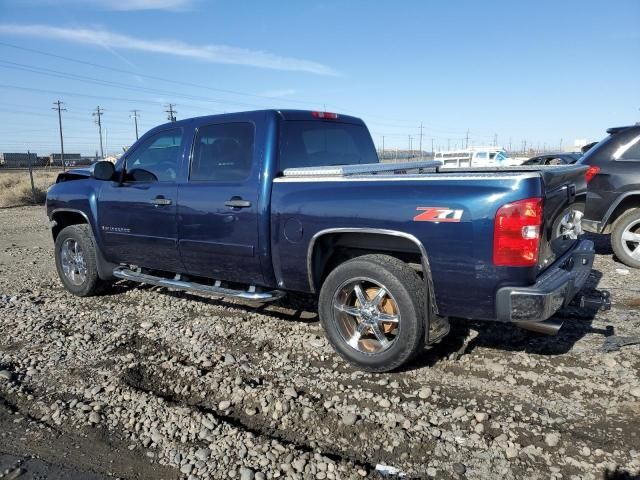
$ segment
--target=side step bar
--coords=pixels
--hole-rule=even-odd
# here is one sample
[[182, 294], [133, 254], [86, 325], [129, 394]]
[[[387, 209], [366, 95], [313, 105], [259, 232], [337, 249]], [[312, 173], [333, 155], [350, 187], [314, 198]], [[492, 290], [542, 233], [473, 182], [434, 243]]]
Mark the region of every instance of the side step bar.
[[129, 269], [125, 267], [119, 267], [113, 270], [113, 274], [116, 278], [180, 290], [189, 291], [223, 297], [230, 297], [257, 302], [266, 302], [275, 301], [285, 296], [285, 293], [279, 290], [258, 292], [253, 285], [247, 290], [238, 290], [221, 287], [221, 281], [216, 281], [214, 285], [207, 285], [181, 280], [179, 274], [173, 279], [146, 274], [139, 271]]

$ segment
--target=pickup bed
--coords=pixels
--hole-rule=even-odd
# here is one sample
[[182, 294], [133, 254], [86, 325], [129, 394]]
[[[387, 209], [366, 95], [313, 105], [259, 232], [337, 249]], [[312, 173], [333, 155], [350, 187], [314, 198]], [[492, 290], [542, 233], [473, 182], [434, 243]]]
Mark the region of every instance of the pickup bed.
[[261, 302], [279, 299], [288, 291], [317, 293], [320, 319], [328, 339], [341, 356], [364, 370], [385, 371], [397, 368], [448, 333], [450, 316], [515, 323], [525, 328], [554, 334], [561, 325], [547, 319], [576, 296], [588, 277], [594, 257], [593, 243], [580, 238], [580, 218], [570, 207], [585, 198], [585, 166], [458, 169], [447, 171], [436, 162], [380, 164], [366, 125], [358, 118], [326, 112], [268, 110], [192, 118], [159, 126], [146, 133], [114, 164], [99, 162], [87, 169], [62, 173], [47, 195], [47, 213], [52, 223], [57, 270], [66, 289], [77, 295], [91, 295], [114, 278]]

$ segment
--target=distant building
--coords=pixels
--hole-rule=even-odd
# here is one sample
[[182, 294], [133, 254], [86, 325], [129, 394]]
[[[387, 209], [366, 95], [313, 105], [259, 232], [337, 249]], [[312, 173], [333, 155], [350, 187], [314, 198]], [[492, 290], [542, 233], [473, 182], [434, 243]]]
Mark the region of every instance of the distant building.
[[38, 166], [38, 158], [36, 153], [19, 153], [7, 152], [5, 153], [0, 153], [0, 165], [7, 168], [22, 168], [29, 167], [30, 160], [33, 166]]
[[[68, 166], [72, 166], [78, 164], [81, 160], [82, 156], [78, 153], [65, 153], [64, 156], [65, 164]], [[62, 166], [62, 155], [59, 153], [51, 153], [49, 156], [49, 165], [54, 166]]]

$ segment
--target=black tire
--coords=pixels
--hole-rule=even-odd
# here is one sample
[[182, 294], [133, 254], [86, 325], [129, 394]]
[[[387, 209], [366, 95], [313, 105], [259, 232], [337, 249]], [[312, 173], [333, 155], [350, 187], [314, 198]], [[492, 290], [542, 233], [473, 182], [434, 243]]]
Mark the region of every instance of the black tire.
[[[358, 368], [372, 372], [387, 372], [398, 368], [409, 361], [424, 348], [425, 338], [425, 323], [424, 310], [427, 291], [424, 283], [415, 271], [407, 264], [395, 258], [385, 255], [374, 254], [357, 257], [339, 265], [328, 275], [321, 288], [319, 299], [319, 316], [326, 336], [338, 354]], [[344, 285], [351, 281], [365, 281], [361, 279], [370, 279], [387, 290], [394, 303], [399, 319], [391, 345], [378, 353], [369, 353], [350, 345], [338, 325], [335, 315], [341, 315], [340, 311], [334, 308], [334, 300], [340, 293]], [[358, 317], [351, 316], [356, 323]]]
[[[633, 257], [629, 254], [625, 248], [625, 244], [630, 245], [623, 239], [623, 235], [626, 229], [631, 225], [640, 223], [640, 209], [635, 209], [627, 211], [617, 218], [613, 224], [611, 236], [611, 246], [617, 258], [626, 265], [633, 268], [640, 268], [640, 260]], [[640, 234], [640, 226], [634, 226], [634, 233]]]
[[[96, 249], [94, 239], [90, 227], [86, 224], [79, 224], [66, 227], [58, 234], [55, 243], [55, 258], [56, 268], [61, 281], [66, 290], [77, 296], [83, 297], [95, 295], [99, 291], [103, 284], [98, 275], [96, 256]], [[62, 251], [66, 241], [77, 242], [82, 252], [83, 264], [86, 270], [84, 278], [78, 277], [75, 283], [65, 272], [63, 268]]]

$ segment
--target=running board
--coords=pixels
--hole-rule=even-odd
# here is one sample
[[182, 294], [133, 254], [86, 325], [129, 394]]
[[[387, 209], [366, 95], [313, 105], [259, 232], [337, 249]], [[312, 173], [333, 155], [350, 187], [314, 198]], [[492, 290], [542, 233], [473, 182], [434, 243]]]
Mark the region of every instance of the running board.
[[119, 267], [113, 270], [113, 274], [116, 278], [180, 290], [189, 291], [217, 296], [239, 298], [245, 300], [256, 302], [265, 302], [276, 301], [283, 297], [285, 293], [279, 290], [267, 291], [262, 292], [256, 291], [255, 286], [250, 286], [248, 290], [238, 290], [226, 288], [220, 286], [221, 282], [217, 280], [214, 285], [207, 285], [181, 280], [179, 275], [172, 279], [147, 274], [124, 267]]

